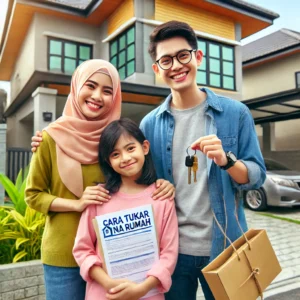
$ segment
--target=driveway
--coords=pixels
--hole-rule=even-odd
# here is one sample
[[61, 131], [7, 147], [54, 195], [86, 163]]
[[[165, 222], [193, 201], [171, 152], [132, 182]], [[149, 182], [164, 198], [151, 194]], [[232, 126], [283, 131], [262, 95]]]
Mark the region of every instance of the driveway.
[[[300, 224], [291, 223], [286, 221], [265, 216], [257, 212], [255, 212], [245, 209], [245, 211], [249, 228], [259, 228], [266, 229], [269, 238], [282, 268], [282, 272], [278, 275], [264, 293], [265, 298], [285, 292], [290, 289], [300, 288]], [[272, 208], [266, 213], [281, 217], [292, 219], [300, 220], [300, 208]], [[197, 300], [203, 300], [204, 298], [200, 288], [197, 296]], [[300, 299], [300, 298], [288, 298], [292, 300]]]

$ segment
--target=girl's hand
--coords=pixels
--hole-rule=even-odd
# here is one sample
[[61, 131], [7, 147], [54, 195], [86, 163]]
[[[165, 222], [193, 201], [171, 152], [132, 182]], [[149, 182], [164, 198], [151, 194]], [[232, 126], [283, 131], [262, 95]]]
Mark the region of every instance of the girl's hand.
[[76, 202], [76, 211], [78, 212], [82, 212], [87, 206], [92, 204], [101, 205], [106, 202], [108, 202], [111, 197], [109, 194], [109, 192], [100, 185], [96, 185], [98, 186], [92, 186], [86, 187], [85, 191], [83, 193], [82, 197], [77, 201]]
[[147, 292], [142, 288], [142, 285], [129, 281], [120, 284], [114, 288], [110, 289], [106, 295], [107, 299], [120, 300], [137, 300], [144, 296]]
[[156, 189], [153, 193], [152, 198], [155, 200], [174, 200], [175, 196], [175, 188], [173, 184], [166, 180], [162, 179], [158, 179], [156, 182]]
[[41, 141], [42, 143], [42, 132], [40, 131], [36, 131], [35, 137], [34, 135], [31, 139], [32, 140], [31, 145], [32, 148], [31, 149], [32, 152], [36, 152], [36, 151], [40, 144]]

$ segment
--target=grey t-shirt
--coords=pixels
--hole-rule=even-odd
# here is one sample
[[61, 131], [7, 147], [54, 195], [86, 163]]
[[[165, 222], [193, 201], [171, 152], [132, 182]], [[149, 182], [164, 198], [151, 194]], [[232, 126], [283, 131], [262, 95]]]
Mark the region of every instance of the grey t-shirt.
[[[197, 150], [198, 163], [197, 182], [194, 182], [193, 173], [191, 179], [191, 184], [188, 184], [188, 169], [185, 165], [186, 150], [189, 145], [200, 137], [205, 135], [205, 101], [199, 105], [190, 109], [180, 110], [171, 108], [171, 112], [175, 120], [175, 130], [173, 139], [172, 156], [173, 177], [176, 189], [176, 205], [179, 227], [179, 253], [196, 256], [209, 256], [211, 247], [213, 218], [210, 206], [208, 187], [206, 156], [201, 152]], [[194, 151], [189, 148], [189, 154], [193, 155]]]

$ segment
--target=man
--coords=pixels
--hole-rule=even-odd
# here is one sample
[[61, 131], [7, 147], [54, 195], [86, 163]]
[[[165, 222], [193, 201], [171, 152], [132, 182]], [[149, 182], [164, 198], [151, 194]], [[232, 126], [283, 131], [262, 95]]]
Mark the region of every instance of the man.
[[[153, 60], [153, 71], [171, 88], [171, 93], [159, 107], [148, 114], [141, 122], [141, 128], [149, 141], [158, 177], [164, 178], [175, 184], [176, 190], [176, 207], [179, 225], [179, 253], [178, 262], [172, 278], [173, 282], [170, 292], [166, 294], [166, 300], [195, 300], [199, 279], [206, 299], [214, 299], [202, 273], [201, 269], [222, 252], [226, 246], [226, 240], [216, 224], [215, 217], [230, 239], [235, 241], [241, 234], [235, 215], [236, 213], [243, 230], [247, 230], [246, 222], [243, 208], [237, 196], [239, 190], [256, 189], [262, 185], [265, 179], [265, 168], [257, 138], [252, 117], [247, 107], [240, 102], [215, 94], [207, 88], [198, 89], [196, 81], [197, 69], [201, 63], [203, 55], [201, 50], [197, 49], [197, 38], [192, 28], [186, 23], [174, 21], [170, 21], [155, 28], [150, 37], [149, 53]], [[198, 168], [196, 183], [193, 177], [194, 173], [192, 168], [191, 184], [188, 183], [188, 169], [185, 165], [186, 155], [195, 155], [193, 150], [197, 150]]]

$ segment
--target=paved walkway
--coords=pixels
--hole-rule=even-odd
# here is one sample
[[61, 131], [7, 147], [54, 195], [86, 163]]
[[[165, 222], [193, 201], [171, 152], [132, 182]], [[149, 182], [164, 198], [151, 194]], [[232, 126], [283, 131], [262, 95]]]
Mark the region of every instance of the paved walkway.
[[[288, 290], [300, 287], [300, 225], [281, 220], [263, 216], [258, 213], [248, 210], [246, 210], [246, 215], [249, 228], [266, 229], [269, 238], [272, 244], [283, 271], [278, 275], [272, 283], [264, 293], [265, 298], [284, 292]], [[291, 218], [300, 220], [300, 208], [292, 209], [282, 211], [281, 209], [272, 209], [268, 212], [272, 214], [279, 215], [283, 217]], [[203, 300], [204, 298], [200, 288], [196, 300]], [[299, 298], [290, 298], [290, 300], [295, 300]]]

